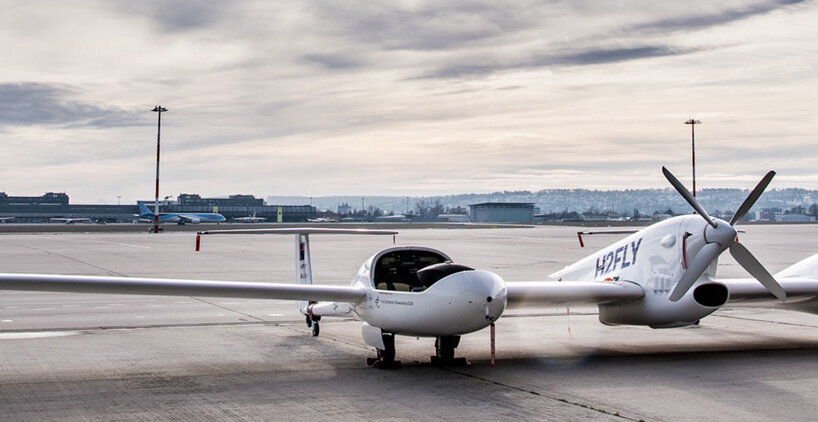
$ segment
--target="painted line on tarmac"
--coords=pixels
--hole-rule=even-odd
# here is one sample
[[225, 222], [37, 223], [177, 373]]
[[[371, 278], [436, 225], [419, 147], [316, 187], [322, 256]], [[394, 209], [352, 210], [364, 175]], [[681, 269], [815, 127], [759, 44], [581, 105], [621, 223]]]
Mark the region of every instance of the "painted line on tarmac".
[[12, 332], [0, 333], [0, 340], [10, 340], [33, 339], [64, 337], [81, 334], [79, 331], [28, 331], [26, 332]]

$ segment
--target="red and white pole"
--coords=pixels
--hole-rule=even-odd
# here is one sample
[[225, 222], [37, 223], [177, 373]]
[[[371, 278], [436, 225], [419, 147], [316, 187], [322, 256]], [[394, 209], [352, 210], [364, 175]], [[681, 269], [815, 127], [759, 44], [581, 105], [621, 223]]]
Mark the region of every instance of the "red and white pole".
[[495, 367], [495, 324], [493, 321], [490, 326], [490, 354], [491, 356], [490, 365], [492, 368]]
[[158, 113], [157, 136], [156, 165], [155, 195], [154, 212], [154, 233], [159, 233], [159, 186], [160, 152], [160, 143], [161, 121], [161, 113], [169, 110], [163, 106], [156, 105], [153, 111]]
[[692, 163], [692, 194], [695, 198], [696, 194], [696, 190], [695, 153], [695, 125], [703, 123], [701, 121], [691, 118], [683, 123], [691, 125], [691, 147], [692, 151], [691, 155]]

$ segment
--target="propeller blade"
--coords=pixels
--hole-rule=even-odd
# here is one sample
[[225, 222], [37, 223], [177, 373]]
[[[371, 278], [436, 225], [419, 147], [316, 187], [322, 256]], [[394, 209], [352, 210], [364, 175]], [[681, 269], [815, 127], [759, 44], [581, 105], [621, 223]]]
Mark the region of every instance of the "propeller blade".
[[732, 226], [737, 223], [752, 207], [772, 180], [776, 173], [773, 171], [769, 171], [762, 179], [744, 201], [734, 215], [730, 222], [731, 227]]
[[677, 283], [669, 298], [670, 301], [675, 302], [682, 298], [685, 294], [704, 272], [714, 259], [718, 257], [721, 251], [721, 246], [717, 243], [708, 243], [703, 247], [693, 259], [685, 272]]
[[755, 278], [769, 291], [777, 298], [783, 301], [787, 298], [786, 293], [780, 285], [766, 269], [749, 251], [745, 246], [735, 241], [730, 247], [730, 253], [742, 267], [746, 270]]
[[677, 178], [668, 170], [663, 165], [662, 170], [666, 178], [691, 206], [692, 208], [706, 220], [708, 224], [715, 228], [716, 224], [705, 210]]

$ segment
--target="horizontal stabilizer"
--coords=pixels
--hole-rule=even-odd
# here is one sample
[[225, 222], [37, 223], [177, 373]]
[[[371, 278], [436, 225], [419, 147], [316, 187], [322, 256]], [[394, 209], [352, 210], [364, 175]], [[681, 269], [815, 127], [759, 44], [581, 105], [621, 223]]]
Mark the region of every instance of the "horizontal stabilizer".
[[578, 231], [577, 235], [580, 245], [580, 247], [584, 247], [584, 242], [582, 237], [583, 235], [587, 236], [592, 235], [608, 235], [631, 234], [635, 233], [639, 230], [633, 229], [626, 230], [608, 230], [586, 231]]
[[230, 234], [346, 234], [369, 235], [397, 235], [398, 231], [366, 229], [347, 229], [325, 228], [266, 228], [261, 229], [245, 229], [223, 230], [211, 230], [198, 232], [199, 235]]

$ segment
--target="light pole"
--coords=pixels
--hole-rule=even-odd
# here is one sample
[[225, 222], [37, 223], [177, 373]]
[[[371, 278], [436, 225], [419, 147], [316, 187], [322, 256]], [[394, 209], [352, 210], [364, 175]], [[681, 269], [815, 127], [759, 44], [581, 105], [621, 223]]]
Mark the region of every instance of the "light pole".
[[168, 111], [168, 109], [157, 104], [152, 111], [158, 113], [157, 134], [156, 168], [155, 196], [154, 219], [154, 233], [159, 233], [159, 179], [160, 157], [160, 143], [161, 121], [161, 114]]
[[695, 131], [694, 129], [696, 124], [700, 124], [703, 123], [699, 120], [696, 120], [691, 118], [683, 123], [691, 125], [692, 152], [692, 193], [694, 197], [696, 196], [695, 165]]

